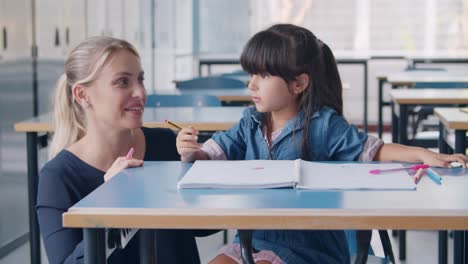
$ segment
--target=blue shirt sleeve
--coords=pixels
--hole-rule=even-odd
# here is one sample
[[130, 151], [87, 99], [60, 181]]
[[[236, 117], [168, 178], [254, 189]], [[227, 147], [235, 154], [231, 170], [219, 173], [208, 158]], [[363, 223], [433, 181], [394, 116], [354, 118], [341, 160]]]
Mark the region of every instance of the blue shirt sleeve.
[[347, 161], [353, 161], [358, 159], [362, 151], [367, 139], [367, 134], [358, 131], [357, 127], [348, 123], [343, 116], [339, 115], [335, 112], [331, 112], [328, 119], [327, 126], [324, 130], [324, 138], [326, 155], [328, 160]]
[[251, 119], [250, 114], [251, 109], [247, 109], [243, 111], [243, 116], [238, 123], [237, 123], [231, 128], [228, 131], [215, 133], [212, 138], [221, 148], [224, 152], [228, 160], [241, 160], [245, 159], [246, 147], [246, 139], [245, 132], [250, 128], [248, 127], [254, 125]]

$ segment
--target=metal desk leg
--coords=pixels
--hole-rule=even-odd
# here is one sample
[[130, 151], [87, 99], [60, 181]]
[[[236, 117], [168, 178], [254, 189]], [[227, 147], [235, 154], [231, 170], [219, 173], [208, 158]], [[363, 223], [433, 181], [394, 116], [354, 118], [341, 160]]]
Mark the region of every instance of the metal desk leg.
[[466, 130], [455, 130], [455, 153], [465, 153], [466, 149]]
[[449, 146], [446, 142], [445, 137], [446, 133], [444, 125], [440, 122], [439, 123], [439, 136], [438, 141], [439, 153], [445, 153], [445, 154], [449, 153]]
[[448, 231], [442, 230], [440, 231], [438, 231], [438, 263], [441, 264], [445, 264], [447, 263], [448, 255], [448, 247], [447, 243], [448, 237]]
[[364, 105], [364, 132], [367, 133], [368, 131], [368, 65], [366, 60], [364, 63]]
[[464, 233], [464, 264], [468, 264], [468, 231], [465, 230]]
[[139, 251], [140, 259], [140, 264], [142, 264], [155, 263], [156, 257], [154, 254], [156, 248], [155, 245], [155, 232], [152, 230], [146, 230], [140, 229], [139, 232], [138, 236], [139, 240], [139, 247], [140, 253]]
[[[448, 259], [448, 247], [447, 243], [448, 239], [448, 231], [446, 231], [442, 230], [438, 232], [438, 263], [441, 264], [446, 264]], [[449, 147], [445, 140], [445, 129], [442, 123], [440, 121], [439, 124], [439, 140], [438, 138], [439, 153], [448, 153], [449, 149]]]
[[400, 103], [399, 108], [399, 115], [398, 134], [398, 143], [405, 145], [409, 144], [408, 143], [407, 131], [408, 117], [408, 106], [406, 105], [401, 105]]
[[27, 140], [27, 155], [28, 177], [28, 200], [29, 222], [30, 257], [32, 264], [41, 264], [41, 254], [40, 239], [38, 222], [35, 208], [37, 195], [38, 185], [38, 152], [37, 145], [38, 141], [37, 136], [37, 132], [26, 132]]
[[391, 103], [392, 124], [392, 128], [391, 126], [392, 132], [392, 143], [398, 143], [398, 123], [399, 125], [398, 117], [395, 112], [395, 107], [396, 107], [394, 103]]
[[379, 79], [378, 90], [378, 133], [378, 137], [381, 138], [382, 138], [383, 132], [383, 91], [383, 86], [385, 82], [385, 79]]
[[[468, 257], [467, 255], [468, 249], [466, 249], [467, 245], [465, 245], [465, 239], [466, 231], [454, 231], [454, 263], [456, 264], [460, 263], [464, 263], [468, 261]], [[455, 130], [455, 153], [465, 153], [466, 149], [466, 130]]]
[[253, 230], [238, 230], [240, 241], [241, 250], [241, 254], [243, 262], [243, 264], [253, 264], [255, 263], [253, 259], [252, 252], [252, 240]]
[[406, 258], [406, 230], [400, 230], [398, 231], [399, 245], [399, 259], [401, 260], [405, 260]]
[[106, 264], [105, 247], [106, 247], [105, 242], [105, 229], [99, 229], [87, 228], [83, 229], [84, 243], [84, 258], [85, 264]]
[[463, 264], [464, 262], [464, 250], [465, 252], [464, 245], [464, 231], [461, 231], [457, 230], [459, 231], [454, 231], [454, 264]]

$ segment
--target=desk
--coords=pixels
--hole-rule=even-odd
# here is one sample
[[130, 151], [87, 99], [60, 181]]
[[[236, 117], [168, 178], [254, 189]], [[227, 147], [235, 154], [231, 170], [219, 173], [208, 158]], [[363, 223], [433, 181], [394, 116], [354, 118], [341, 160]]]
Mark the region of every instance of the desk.
[[[461, 112], [459, 108], [438, 108], [434, 109], [435, 115], [440, 119], [439, 144], [439, 151], [442, 153], [449, 153], [449, 147], [456, 153], [466, 153], [466, 149], [467, 145], [466, 140], [466, 133], [468, 130], [468, 113]], [[468, 260], [467, 246], [468, 248], [468, 232], [464, 231], [454, 231], [454, 263], [461, 263], [464, 257], [465, 264]], [[449, 130], [454, 130], [455, 134], [455, 141], [450, 140], [449, 134]], [[465, 251], [464, 255], [461, 253], [463, 248]]]
[[390, 106], [391, 102], [383, 102], [383, 87], [385, 83], [389, 83], [393, 88], [404, 86], [412, 86], [416, 83], [436, 83], [459, 82], [468, 82], [468, 74], [460, 72], [427, 71], [414, 71], [410, 72], [403, 72], [387, 75], [382, 74], [377, 76], [378, 82], [378, 135], [380, 139], [382, 137], [383, 129], [383, 106]]
[[409, 142], [407, 135], [408, 107], [412, 106], [423, 105], [447, 105], [449, 106], [468, 105], [468, 89], [399, 89], [390, 91], [390, 95], [392, 102], [392, 142], [408, 145], [418, 145], [417, 142]]
[[[166, 118], [183, 126], [193, 125], [200, 130], [205, 131], [227, 130], [241, 118], [244, 107], [163, 107], [159, 108], [146, 108], [143, 115], [144, 126], [151, 127], [168, 127], [164, 121]], [[38, 147], [43, 148], [47, 146], [47, 132], [53, 132], [52, 116], [48, 114], [24, 121], [15, 124], [15, 132], [25, 132], [27, 139], [27, 155], [28, 177], [28, 201], [30, 240], [31, 252], [40, 252], [40, 241], [39, 230], [35, 208], [36, 202], [38, 183]], [[39, 264], [41, 259], [35, 259], [31, 262]], [[46, 133], [45, 135], [39, 135], [39, 133]]]
[[246, 89], [239, 89], [235, 88], [231, 89], [201, 89], [198, 88], [194, 89], [177, 89], [172, 92], [164, 92], [159, 94], [189, 95], [211, 95], [215, 96], [224, 103], [252, 103], [250, 94], [249, 89], [245, 88]]
[[[353, 64], [362, 65], [363, 69], [364, 93], [364, 106], [363, 121], [364, 131], [367, 132], [368, 126], [368, 63], [369, 57], [365, 55], [342, 54], [336, 56], [336, 64]], [[202, 75], [202, 67], [206, 64], [208, 71], [208, 75], [211, 75], [211, 65], [233, 65], [240, 64], [240, 55], [230, 54], [211, 55], [207, 54], [203, 54], [198, 57], [198, 76], [201, 77]]]
[[[390, 91], [390, 96], [392, 100], [391, 106], [392, 108], [392, 142], [408, 145], [416, 146], [420, 143], [424, 143], [424, 140], [413, 139], [409, 142], [407, 134], [408, 110], [411, 106], [422, 105], [441, 105], [454, 106], [468, 104], [468, 89], [397, 89]], [[446, 241], [446, 231], [441, 231], [439, 234], [439, 263], [446, 263], [447, 258]], [[400, 259], [405, 259], [406, 253], [406, 246], [405, 231], [399, 232]]]
[[[320, 191], [285, 189], [226, 190], [218, 189], [177, 189], [176, 184], [191, 164], [176, 162], [145, 162], [145, 166], [121, 172], [110, 181], [102, 185], [70, 209], [63, 216], [64, 228], [84, 228], [85, 232], [92, 235], [84, 243], [96, 242], [96, 234], [102, 234], [102, 228], [119, 228], [126, 227], [148, 229], [168, 228], [217, 229], [380, 229], [407, 229], [428, 230], [451, 229], [468, 230], [468, 224], [468, 169], [436, 169], [444, 178], [444, 185], [438, 187], [427, 176], [419, 182], [417, 191]], [[104, 240], [97, 240], [100, 244], [93, 253], [102, 256]]]
[[[466, 142], [466, 133], [468, 130], [468, 113], [463, 112], [458, 108], [434, 108], [434, 114], [440, 119], [440, 126], [442, 130], [439, 136], [440, 141], [446, 144], [442, 148], [443, 153], [447, 153], [447, 146], [453, 149], [455, 153], [465, 153], [467, 145]], [[455, 134], [455, 141], [450, 140], [449, 133], [447, 133], [451, 130], [453, 130]]]

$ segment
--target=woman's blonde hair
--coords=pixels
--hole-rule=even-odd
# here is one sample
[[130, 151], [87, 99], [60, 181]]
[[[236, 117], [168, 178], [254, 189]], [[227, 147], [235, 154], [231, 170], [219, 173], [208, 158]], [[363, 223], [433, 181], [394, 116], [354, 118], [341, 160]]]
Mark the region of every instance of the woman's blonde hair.
[[80, 139], [85, 135], [86, 122], [83, 107], [74, 99], [72, 89], [75, 85], [79, 84], [84, 86], [88, 85], [97, 79], [103, 67], [115, 51], [124, 49], [129, 51], [139, 57], [138, 53], [133, 45], [126, 41], [110, 37], [102, 36], [92, 37], [79, 44], [69, 55], [65, 63], [64, 72], [57, 82], [53, 99], [54, 125], [55, 129], [49, 152], [49, 158], [53, 158], [61, 151]]

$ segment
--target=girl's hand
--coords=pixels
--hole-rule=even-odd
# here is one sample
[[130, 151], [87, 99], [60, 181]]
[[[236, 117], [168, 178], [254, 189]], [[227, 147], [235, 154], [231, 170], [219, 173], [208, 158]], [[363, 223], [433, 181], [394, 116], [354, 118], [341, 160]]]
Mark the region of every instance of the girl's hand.
[[431, 166], [444, 167], [448, 168], [449, 167], [451, 162], [457, 162], [461, 164], [463, 168], [467, 168], [468, 158], [466, 155], [462, 154], [450, 154], [452, 155], [437, 153], [428, 150], [424, 150], [421, 154], [420, 158], [423, 163]]
[[197, 143], [199, 131], [192, 127], [187, 127], [180, 130], [177, 136], [176, 141], [177, 150], [181, 157], [181, 161], [186, 162], [191, 162], [195, 160], [196, 153], [200, 150], [201, 144]]
[[106, 182], [118, 173], [124, 169], [134, 167], [139, 167], [143, 165], [143, 160], [133, 159], [135, 158], [127, 159], [125, 158], [127, 157], [118, 157], [115, 161], [110, 168], [109, 168], [104, 176], [104, 181]]

